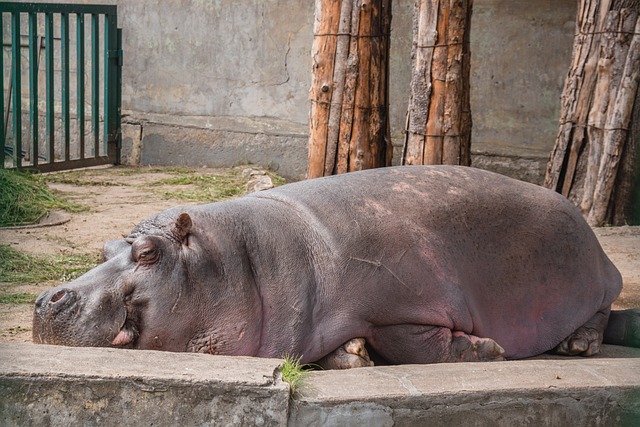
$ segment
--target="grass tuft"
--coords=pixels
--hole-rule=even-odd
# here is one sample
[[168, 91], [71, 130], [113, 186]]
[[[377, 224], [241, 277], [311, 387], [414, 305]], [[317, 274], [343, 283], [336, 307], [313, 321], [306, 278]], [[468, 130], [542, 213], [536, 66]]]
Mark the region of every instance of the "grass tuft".
[[171, 198], [181, 200], [201, 202], [212, 202], [224, 200], [245, 193], [246, 179], [242, 177], [241, 170], [236, 168], [223, 171], [215, 175], [199, 175], [193, 171], [192, 174], [182, 174], [169, 178], [156, 181], [150, 185], [155, 186], [171, 185], [180, 186], [191, 186], [190, 190], [163, 191], [162, 195], [167, 198]]
[[36, 224], [42, 217], [54, 209], [61, 209], [76, 213], [87, 209], [83, 206], [65, 201], [53, 194], [47, 187], [42, 177], [34, 174], [14, 170], [0, 169], [0, 214], [0, 227]]
[[85, 255], [63, 256], [50, 256], [36, 257], [25, 254], [7, 245], [0, 245], [0, 282], [13, 283], [35, 283], [47, 281], [70, 281], [78, 277], [98, 264], [98, 257], [93, 257]]
[[283, 381], [287, 382], [290, 386], [290, 395], [293, 396], [298, 390], [302, 382], [309, 372], [310, 366], [301, 364], [301, 360], [302, 356], [295, 356], [285, 355], [281, 373]]

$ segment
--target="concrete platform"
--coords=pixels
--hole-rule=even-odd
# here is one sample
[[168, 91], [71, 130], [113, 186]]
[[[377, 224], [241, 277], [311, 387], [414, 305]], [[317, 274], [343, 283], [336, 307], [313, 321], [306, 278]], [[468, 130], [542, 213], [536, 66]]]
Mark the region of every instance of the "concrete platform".
[[289, 396], [289, 385], [281, 381], [279, 374], [281, 360], [133, 350], [80, 348], [27, 344], [1, 344], [0, 349], [0, 426], [173, 426], [240, 425], [251, 426], [286, 425]]
[[5, 426], [98, 426], [144, 426], [273, 425], [306, 426], [414, 426], [418, 425], [499, 426], [530, 425], [566, 426], [640, 426], [640, 349], [605, 346], [602, 358], [562, 358], [545, 356], [532, 360], [502, 362], [391, 366], [310, 373], [293, 399], [289, 399], [289, 386], [280, 379], [280, 360], [193, 354], [64, 347], [26, 344], [0, 344], [0, 425]]
[[605, 353], [614, 353], [622, 357], [584, 358], [548, 358], [507, 362], [393, 366], [337, 371], [315, 372], [310, 377], [292, 406], [289, 423], [296, 426], [541, 426], [640, 426], [640, 350], [634, 349], [608, 348]]

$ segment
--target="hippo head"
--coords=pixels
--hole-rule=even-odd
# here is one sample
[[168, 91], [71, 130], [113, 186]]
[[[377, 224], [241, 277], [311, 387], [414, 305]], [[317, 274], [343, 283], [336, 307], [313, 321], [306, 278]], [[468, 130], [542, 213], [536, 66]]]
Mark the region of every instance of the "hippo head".
[[108, 242], [104, 250], [105, 262], [74, 281], [43, 292], [36, 300], [33, 322], [33, 342], [40, 343], [79, 346], [93, 346], [205, 352], [216, 354], [251, 355], [255, 353], [260, 340], [261, 321], [260, 300], [255, 284], [251, 281], [250, 266], [242, 260], [242, 248], [229, 236], [198, 228], [188, 213], [165, 212], [151, 219], [144, 221], [125, 239]]

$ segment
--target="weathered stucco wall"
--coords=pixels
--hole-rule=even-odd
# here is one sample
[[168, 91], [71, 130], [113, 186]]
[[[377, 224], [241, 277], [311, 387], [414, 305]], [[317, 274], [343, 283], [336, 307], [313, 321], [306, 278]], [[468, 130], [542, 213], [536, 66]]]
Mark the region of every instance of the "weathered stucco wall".
[[310, 79], [309, 54], [312, 30], [313, 2], [262, 0], [181, 0], [160, 3], [153, 0], [120, 0], [118, 4], [127, 60], [123, 73], [123, 101], [126, 109], [148, 113], [160, 113], [176, 115], [260, 117], [284, 118], [297, 123], [307, 123], [307, 92]]
[[[218, 166], [246, 162], [270, 165], [286, 176], [303, 177], [306, 170], [309, 102], [308, 93], [311, 77], [310, 51], [313, 38], [314, 0], [177, 0], [169, 2], [146, 0], [117, 0], [119, 25], [123, 30], [124, 66], [123, 71], [124, 147], [125, 161], [132, 163], [181, 164]], [[472, 21], [471, 46], [472, 53], [471, 98], [473, 121], [472, 149], [474, 165], [538, 182], [555, 138], [558, 120], [559, 99], [570, 58], [576, 8], [576, 0], [475, 0]], [[400, 157], [409, 89], [413, 1], [395, 0], [393, 6], [390, 75], [391, 125], [397, 163]], [[75, 0], [86, 3], [115, 3], [102, 0]]]
[[473, 136], [476, 145], [510, 153], [521, 153], [525, 150], [547, 155], [553, 145], [558, 126], [560, 95], [570, 61], [577, 1], [537, 0], [533, 1], [493, 0], [481, 0], [474, 3], [472, 39], [472, 53], [471, 98], [474, 123]]
[[[313, 2], [246, 0], [241, 2], [229, 0], [212, 1], [182, 0], [160, 6], [154, 1], [122, 0], [118, 3], [124, 35], [126, 58], [124, 71], [123, 104], [144, 125], [147, 113], [200, 117], [203, 125], [195, 125], [178, 139], [169, 129], [165, 139], [155, 125], [153, 136], [146, 137], [142, 130], [142, 162], [161, 163], [163, 150], [175, 153], [177, 149], [186, 153], [163, 161], [181, 163], [251, 161], [279, 167], [285, 175], [303, 176], [305, 170], [310, 72], [309, 50], [312, 42]], [[472, 22], [472, 73], [473, 147], [475, 164], [534, 181], [539, 180], [556, 133], [560, 95], [570, 56], [576, 4], [574, 0], [551, 1], [476, 0]], [[398, 161], [402, 142], [410, 74], [412, 1], [395, 1], [393, 9], [391, 67], [391, 106], [392, 132]], [[255, 123], [268, 123], [270, 128], [266, 133], [239, 126], [229, 126], [229, 120], [249, 118]], [[246, 144], [251, 135], [259, 135], [260, 144]], [[154, 155], [145, 156], [146, 144], [154, 144]], [[194, 157], [188, 154], [190, 139], [201, 148], [193, 147]], [[211, 129], [211, 133], [201, 134], [200, 126]], [[284, 129], [274, 122], [287, 123]]]

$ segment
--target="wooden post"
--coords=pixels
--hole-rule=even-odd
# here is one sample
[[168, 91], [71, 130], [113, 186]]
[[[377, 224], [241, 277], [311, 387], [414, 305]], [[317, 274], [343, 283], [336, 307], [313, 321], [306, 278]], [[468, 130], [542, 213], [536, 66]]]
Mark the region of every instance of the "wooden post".
[[307, 177], [311, 178], [390, 165], [392, 153], [388, 112], [388, 63], [391, 14], [391, 0], [316, 0], [314, 39], [312, 50], [313, 67], [312, 72], [309, 152]]
[[634, 141], [630, 136], [631, 116], [640, 78], [640, 0], [581, 0], [578, 11], [572, 61], [562, 94], [560, 124], [556, 142], [547, 167], [545, 186], [563, 194], [579, 206], [588, 222], [595, 226], [624, 224], [629, 207], [634, 176], [638, 171], [632, 166], [635, 153]]
[[470, 165], [470, 150], [471, 120], [469, 93], [469, 78], [470, 62], [469, 39], [472, 0], [416, 0], [414, 6], [411, 91], [407, 116], [407, 126], [404, 143], [402, 163], [407, 165], [426, 164], [449, 164]]

